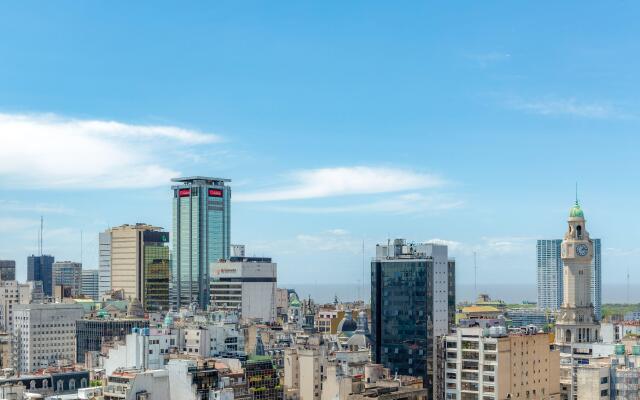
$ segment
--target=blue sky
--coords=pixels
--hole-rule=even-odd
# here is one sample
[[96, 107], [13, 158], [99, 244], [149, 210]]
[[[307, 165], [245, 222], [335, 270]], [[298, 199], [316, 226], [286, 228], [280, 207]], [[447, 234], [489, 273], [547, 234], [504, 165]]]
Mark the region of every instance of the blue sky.
[[232, 242], [247, 244], [249, 254], [271, 256], [279, 263], [281, 283], [359, 282], [362, 275], [362, 242], [368, 259], [377, 243], [396, 236], [418, 241], [447, 240], [458, 263], [458, 283], [473, 283], [473, 251], [478, 252], [479, 283], [535, 283], [535, 238], [561, 238], [577, 180], [591, 235], [604, 241], [604, 282], [623, 282], [630, 267], [632, 283], [640, 283], [634, 259], [640, 254], [637, 230], [628, 222], [638, 202], [640, 166], [638, 160], [640, 29], [637, 23], [640, 6], [629, 1], [610, 4], [591, 2], [470, 2], [451, 5], [426, 2], [233, 2], [211, 3], [20, 2], [0, 4], [0, 258], [17, 259], [20, 277], [25, 277], [26, 256], [35, 250], [39, 215], [45, 218], [45, 250], [60, 259], [80, 259], [80, 231], [84, 235], [83, 260], [86, 267], [97, 267], [97, 233], [111, 225], [145, 222], [171, 228], [169, 177], [197, 174], [232, 178]]

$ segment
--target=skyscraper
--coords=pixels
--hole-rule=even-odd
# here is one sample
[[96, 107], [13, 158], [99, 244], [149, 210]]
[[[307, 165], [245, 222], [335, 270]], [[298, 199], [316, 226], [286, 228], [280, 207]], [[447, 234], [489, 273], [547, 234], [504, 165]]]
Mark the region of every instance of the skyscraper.
[[82, 276], [81, 289], [80, 294], [97, 301], [99, 300], [99, 271], [94, 269], [88, 269], [86, 270], [82, 270]]
[[537, 304], [540, 309], [555, 311], [558, 310], [562, 303], [562, 264], [560, 247], [562, 240], [557, 239], [551, 240], [537, 240], [536, 250], [537, 254]]
[[170, 269], [169, 262], [169, 233], [164, 231], [160, 228], [142, 223], [131, 225], [127, 224], [111, 228], [100, 234], [100, 291], [107, 287], [113, 290], [124, 290], [125, 297], [133, 299], [139, 299], [146, 311], [158, 311], [168, 309]]
[[80, 294], [82, 279], [82, 264], [77, 262], [65, 261], [59, 261], [54, 263], [52, 268], [53, 272], [53, 286], [63, 286], [66, 288], [70, 288], [72, 296], [76, 296]]
[[107, 230], [104, 232], [99, 233], [99, 269], [98, 267], [99, 275], [99, 297], [111, 290], [111, 232]]
[[196, 303], [203, 309], [209, 304], [209, 272], [211, 264], [229, 257], [230, 241], [230, 208], [231, 188], [225, 184], [230, 179], [195, 176], [191, 177], [173, 179], [178, 185], [173, 186], [173, 220], [172, 243], [171, 288], [171, 304], [177, 308]]
[[376, 246], [376, 258], [371, 261], [371, 285], [372, 347], [373, 361], [391, 369], [392, 374], [414, 375], [422, 377], [425, 386], [430, 392], [429, 398], [433, 398], [434, 371], [437, 366], [437, 338], [449, 333], [455, 321], [455, 261], [448, 258], [448, 246], [435, 244], [411, 244], [402, 239], [397, 239], [390, 244]]
[[53, 256], [47, 255], [35, 256], [37, 255], [30, 255], [27, 260], [27, 264], [28, 268], [27, 273], [27, 281], [38, 281], [42, 282], [43, 291], [45, 296], [51, 297], [53, 294], [53, 276], [52, 267], [55, 260]]
[[[538, 307], [542, 309], [547, 309], [553, 311], [560, 309], [562, 303], [563, 293], [563, 266], [561, 256], [561, 239], [553, 239], [551, 240], [538, 240], [536, 248], [537, 254], [537, 279]], [[601, 307], [602, 303], [601, 284], [601, 239], [592, 239], [593, 243], [593, 257], [591, 261], [591, 299], [597, 320], [601, 320]]]
[[10, 281], [15, 280], [15, 271], [16, 265], [14, 260], [0, 260], [0, 281]]

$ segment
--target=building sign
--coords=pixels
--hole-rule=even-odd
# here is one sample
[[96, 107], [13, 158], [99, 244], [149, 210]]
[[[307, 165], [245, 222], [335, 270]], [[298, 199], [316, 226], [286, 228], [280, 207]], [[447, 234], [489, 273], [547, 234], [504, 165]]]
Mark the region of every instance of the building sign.
[[178, 196], [181, 197], [189, 197], [190, 195], [190, 189], [179, 189], [178, 192]]
[[211, 271], [214, 278], [230, 277], [239, 277], [241, 276], [241, 272], [240, 268], [227, 266], [222, 266], [215, 268]]
[[223, 191], [220, 189], [209, 189], [208, 191], [208, 195], [211, 197], [223, 197]]

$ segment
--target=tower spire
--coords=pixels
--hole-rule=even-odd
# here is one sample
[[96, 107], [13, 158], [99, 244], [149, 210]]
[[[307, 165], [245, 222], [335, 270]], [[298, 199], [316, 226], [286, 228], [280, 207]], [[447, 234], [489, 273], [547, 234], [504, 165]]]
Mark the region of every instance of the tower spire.
[[575, 187], [575, 204], [577, 205], [579, 204], [578, 195], [578, 183], [576, 180]]

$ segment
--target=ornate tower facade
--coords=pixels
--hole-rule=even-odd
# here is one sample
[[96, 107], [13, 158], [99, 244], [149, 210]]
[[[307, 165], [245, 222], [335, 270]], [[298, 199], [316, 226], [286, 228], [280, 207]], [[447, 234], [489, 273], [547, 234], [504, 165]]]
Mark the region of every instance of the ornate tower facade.
[[590, 343], [598, 341], [599, 333], [599, 325], [595, 317], [590, 288], [591, 282], [591, 261], [593, 257], [594, 248], [593, 243], [586, 228], [584, 214], [577, 200], [575, 204], [570, 210], [568, 221], [568, 230], [565, 234], [561, 246], [561, 256], [563, 264], [563, 301], [556, 324], [556, 343], [568, 345], [574, 343]]

